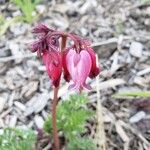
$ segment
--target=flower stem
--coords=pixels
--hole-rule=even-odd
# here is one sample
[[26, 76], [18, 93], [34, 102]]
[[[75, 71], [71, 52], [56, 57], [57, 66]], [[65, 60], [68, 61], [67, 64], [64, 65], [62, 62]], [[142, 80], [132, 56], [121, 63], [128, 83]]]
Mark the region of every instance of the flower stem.
[[[57, 126], [57, 117], [56, 113], [57, 113], [56, 109], [58, 101], [58, 95], [59, 87], [55, 87], [54, 90], [54, 94], [52, 106], [52, 124], [53, 134], [54, 146], [53, 150], [60, 150], [60, 146], [58, 133]], [[61, 52], [63, 51], [66, 46], [66, 40], [67, 40], [66, 36], [64, 36], [62, 37], [61, 46]]]
[[59, 144], [59, 140], [57, 128], [57, 124], [56, 119], [57, 121], [56, 114], [56, 108], [58, 100], [58, 96], [57, 98], [58, 94], [59, 87], [55, 87], [54, 90], [54, 94], [52, 106], [52, 126], [53, 132], [54, 146], [54, 150], [59, 150], [60, 148]]
[[67, 38], [64, 34], [64, 36], [62, 36], [61, 45], [61, 53], [63, 51], [66, 46], [66, 42]]

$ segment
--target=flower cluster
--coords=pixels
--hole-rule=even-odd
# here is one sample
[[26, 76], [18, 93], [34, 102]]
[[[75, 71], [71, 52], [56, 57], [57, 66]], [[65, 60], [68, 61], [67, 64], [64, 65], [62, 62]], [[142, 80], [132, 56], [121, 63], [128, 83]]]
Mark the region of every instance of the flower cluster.
[[[82, 38], [74, 34], [57, 31], [49, 28], [45, 25], [41, 24], [39, 25], [33, 29], [33, 34], [34, 32], [37, 36], [37, 40], [31, 44], [31, 51], [33, 52], [37, 52], [39, 56], [41, 56], [46, 67], [47, 72], [52, 82], [53, 86], [58, 87], [59, 85], [62, 72], [64, 73], [64, 79], [68, 82], [73, 81], [73, 84], [69, 87], [70, 89], [81, 90], [84, 88], [88, 89], [92, 89], [91, 88], [86, 82], [86, 80], [89, 76], [89, 78], [93, 78], [97, 76], [99, 74], [100, 70], [96, 63], [96, 57], [94, 51], [90, 46], [91, 44], [89, 41]], [[66, 47], [62, 49], [61, 46], [61, 39], [63, 42], [63, 38], [73, 41], [73, 45], [69, 46]]]

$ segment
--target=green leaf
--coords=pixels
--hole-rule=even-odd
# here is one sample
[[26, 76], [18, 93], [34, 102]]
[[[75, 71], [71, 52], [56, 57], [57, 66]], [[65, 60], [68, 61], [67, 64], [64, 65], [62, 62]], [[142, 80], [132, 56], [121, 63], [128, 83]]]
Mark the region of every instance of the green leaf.
[[73, 141], [71, 141], [67, 144], [67, 148], [65, 149], [70, 150], [94, 150], [95, 148], [94, 144], [92, 143], [90, 139], [86, 138], [78, 138], [74, 139]]
[[24, 130], [13, 128], [14, 129], [10, 128], [5, 128], [3, 134], [0, 135], [0, 150], [33, 150], [35, 145], [36, 137], [35, 133], [31, 130]]
[[0, 16], [0, 35], [1, 37], [4, 33], [5, 35], [5, 33], [11, 24], [15, 23], [16, 22], [21, 19], [20, 17], [16, 17], [6, 21], [3, 17], [4, 16]]
[[[68, 100], [62, 101], [58, 103], [57, 108], [57, 126], [58, 130], [63, 132], [65, 136], [65, 139], [69, 142], [74, 142], [78, 140], [75, 138], [79, 137], [80, 139], [81, 134], [85, 132], [85, 128], [86, 122], [88, 119], [94, 115], [94, 112], [86, 107], [86, 105], [88, 102], [87, 97], [84, 95], [78, 96], [80, 95], [72, 95]], [[51, 134], [52, 132], [52, 120], [51, 115], [45, 122], [44, 126], [44, 130], [49, 133]], [[81, 141], [83, 142], [82, 139]]]
[[23, 14], [23, 20], [29, 23], [32, 23], [37, 17], [38, 16], [33, 16], [33, 13], [35, 10], [36, 5], [39, 4], [41, 0], [10, 0], [15, 4], [16, 4], [17, 7], [18, 5], [18, 9], [19, 7]]
[[142, 97], [150, 97], [150, 91], [136, 91], [134, 92], [130, 92], [118, 93], [113, 95], [114, 98], [125, 97], [137, 97], [135, 96]]

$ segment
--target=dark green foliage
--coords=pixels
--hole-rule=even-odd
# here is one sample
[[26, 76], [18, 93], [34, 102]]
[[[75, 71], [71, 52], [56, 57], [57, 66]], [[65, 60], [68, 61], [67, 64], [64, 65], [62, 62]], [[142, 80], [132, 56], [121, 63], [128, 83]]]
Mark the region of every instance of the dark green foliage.
[[0, 150], [34, 150], [35, 143], [36, 141], [36, 137], [35, 133], [31, 130], [25, 130], [17, 129], [8, 128], [4, 129], [4, 130], [3, 134], [0, 134]]
[[[87, 99], [85, 95], [80, 95], [82, 96], [77, 95], [73, 95], [67, 100], [59, 102], [58, 106], [57, 107], [57, 126], [58, 130], [63, 132], [67, 141], [68, 141], [68, 150], [73, 150], [71, 146], [73, 146], [77, 147], [78, 150], [86, 149], [89, 150], [84, 146], [86, 146], [88, 142], [86, 142], [91, 140], [87, 139], [81, 138], [81, 133], [83, 133], [85, 132], [85, 128], [86, 120], [93, 116], [94, 112], [91, 110], [87, 109], [86, 105], [87, 101]], [[51, 133], [52, 131], [52, 126], [51, 117], [49, 117], [47, 121], [45, 123], [44, 128], [46, 132]], [[92, 146], [92, 142], [89, 142], [89, 147]], [[76, 146], [81, 146], [81, 148], [80, 149]]]

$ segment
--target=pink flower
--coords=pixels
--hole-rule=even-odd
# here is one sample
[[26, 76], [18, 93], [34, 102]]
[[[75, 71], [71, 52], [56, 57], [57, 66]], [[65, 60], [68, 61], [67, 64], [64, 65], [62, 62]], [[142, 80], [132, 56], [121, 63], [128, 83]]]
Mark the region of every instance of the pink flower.
[[73, 84], [68, 88], [73, 89], [75, 89], [79, 91], [83, 89], [83, 88], [90, 89], [92, 88], [87, 84], [86, 85], [86, 80], [89, 75], [91, 69], [92, 63], [90, 55], [86, 50], [83, 50], [79, 53], [78, 54], [75, 50], [71, 49], [71, 51], [70, 49], [66, 56], [66, 63], [67, 69], [70, 75], [72, 80], [75, 83]]
[[97, 76], [100, 72], [100, 68], [98, 67], [97, 66], [96, 62], [96, 58], [94, 50], [91, 48], [87, 48], [87, 51], [90, 55], [92, 61], [92, 65], [91, 70], [89, 76], [91, 78], [93, 78]]
[[70, 75], [67, 68], [66, 57], [68, 53], [68, 51], [67, 49], [64, 53], [63, 51], [62, 60], [63, 69], [64, 79], [68, 82], [69, 82], [71, 77], [70, 76]]
[[[33, 52], [37, 52], [37, 54], [43, 58], [43, 61], [46, 67], [47, 72], [49, 76], [52, 81], [52, 83], [55, 87], [59, 86], [62, 69], [63, 68], [64, 75], [64, 79], [68, 82], [71, 80], [75, 83], [69, 87], [80, 91], [84, 88], [90, 89], [91, 88], [87, 83], [86, 85], [86, 80], [88, 77], [93, 78], [97, 76], [99, 74], [100, 70], [97, 65], [96, 62], [96, 58], [94, 50], [89, 46], [91, 46], [91, 42], [90, 41], [79, 36], [74, 34], [62, 32], [60, 31], [54, 30], [50, 28], [43, 24], [40, 24], [33, 29], [33, 33], [37, 34], [36, 35], [36, 41], [33, 42], [30, 46], [31, 51]], [[62, 50], [61, 47], [60, 42], [63, 38], [74, 41], [73, 45], [66, 47]]]
[[50, 52], [47, 51], [43, 52], [43, 61], [46, 67], [46, 69], [50, 79], [51, 79], [52, 83], [55, 87], [58, 87], [60, 82], [60, 80], [62, 69], [62, 61], [61, 54], [58, 52], [52, 51]]

